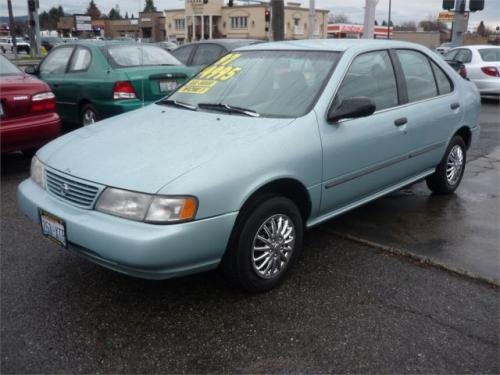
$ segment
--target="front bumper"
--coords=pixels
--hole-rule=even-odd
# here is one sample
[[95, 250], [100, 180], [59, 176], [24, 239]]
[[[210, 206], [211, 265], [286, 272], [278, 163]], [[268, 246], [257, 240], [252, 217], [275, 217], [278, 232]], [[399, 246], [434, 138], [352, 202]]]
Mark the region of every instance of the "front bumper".
[[65, 220], [69, 247], [88, 259], [105, 267], [133, 276], [150, 279], [162, 279], [209, 270], [217, 267], [225, 251], [237, 214], [236, 212], [187, 223], [168, 225], [155, 225], [123, 219], [95, 211], [78, 208], [55, 198], [28, 178], [18, 186], [18, 202], [23, 212], [35, 222], [39, 222], [38, 211], [42, 209]]

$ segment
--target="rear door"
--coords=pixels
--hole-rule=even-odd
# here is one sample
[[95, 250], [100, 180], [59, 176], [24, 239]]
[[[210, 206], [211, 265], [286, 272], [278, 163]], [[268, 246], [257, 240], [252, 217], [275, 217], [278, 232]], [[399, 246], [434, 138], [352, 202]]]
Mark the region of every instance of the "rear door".
[[406, 107], [408, 122], [408, 134], [411, 140], [411, 146], [409, 162], [412, 169], [422, 171], [434, 168], [439, 162], [442, 157], [453, 130], [461, 121], [463, 114], [461, 109], [460, 96], [453, 86], [453, 82], [439, 65], [428, 56], [422, 52], [410, 49], [398, 49], [396, 54], [401, 65], [402, 79], [406, 88], [408, 103]]
[[70, 117], [73, 106], [73, 102], [69, 101], [65, 95], [63, 88], [64, 81], [71, 56], [74, 50], [74, 46], [61, 46], [63, 47], [54, 48], [41, 63], [39, 67], [39, 77], [48, 84], [55, 95], [58, 108], [58, 113], [63, 120], [67, 120]]

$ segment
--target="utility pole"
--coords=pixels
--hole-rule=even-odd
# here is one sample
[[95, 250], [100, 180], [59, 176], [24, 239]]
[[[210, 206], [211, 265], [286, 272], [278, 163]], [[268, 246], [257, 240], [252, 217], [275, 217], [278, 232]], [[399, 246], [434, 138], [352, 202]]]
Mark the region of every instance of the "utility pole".
[[373, 39], [374, 35], [375, 10], [379, 0], [365, 0], [365, 9], [364, 20], [363, 35], [363, 39]]
[[316, 25], [315, 24], [316, 15], [315, 8], [315, 0], [309, 0], [309, 21], [308, 36], [309, 40], [314, 38]]
[[465, 8], [466, 4], [466, 0], [457, 0], [454, 15], [454, 19], [452, 25], [452, 33], [451, 46], [454, 47], [463, 45], [464, 34], [467, 30], [468, 26], [468, 17], [466, 18]]
[[12, 40], [14, 56], [14, 58], [17, 58], [17, 44], [15, 35], [14, 30], [15, 27], [14, 22], [11, 0], [7, 0], [9, 17], [9, 23], [10, 33]]
[[388, 21], [387, 37], [388, 41], [390, 39], [390, 35], [391, 19], [391, 12], [392, 0], [389, 0], [389, 4]]
[[40, 34], [38, 12], [38, 0], [27, 0], [28, 8], [28, 16], [30, 39], [30, 48], [32, 56], [40, 56], [40, 52], [41, 48], [40, 43]]
[[271, 21], [273, 36], [273, 41], [280, 41], [285, 39], [284, 31], [284, 0], [271, 0]]

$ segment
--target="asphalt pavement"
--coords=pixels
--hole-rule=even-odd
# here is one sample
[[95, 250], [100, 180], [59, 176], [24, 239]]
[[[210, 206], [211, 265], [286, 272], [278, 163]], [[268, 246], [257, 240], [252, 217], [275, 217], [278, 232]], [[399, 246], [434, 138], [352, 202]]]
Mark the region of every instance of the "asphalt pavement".
[[[302, 257], [284, 285], [266, 294], [249, 295], [231, 288], [217, 272], [158, 282], [136, 279], [104, 269], [54, 245], [41, 237], [39, 226], [24, 218], [17, 207], [15, 196], [17, 184], [29, 175], [29, 160], [17, 153], [2, 158], [1, 191], [1, 364], [0, 373], [218, 373], [222, 372], [249, 373], [301, 372], [312, 373], [340, 372], [377, 373], [499, 373], [499, 291], [497, 287], [401, 256], [391, 255], [379, 248], [344, 239], [323, 226], [307, 232]], [[498, 122], [484, 120], [482, 139], [470, 154], [476, 160], [498, 146]], [[483, 113], [490, 111], [495, 104], [485, 103]], [[434, 203], [430, 200], [426, 209], [432, 209]], [[386, 221], [379, 220], [382, 231]]]

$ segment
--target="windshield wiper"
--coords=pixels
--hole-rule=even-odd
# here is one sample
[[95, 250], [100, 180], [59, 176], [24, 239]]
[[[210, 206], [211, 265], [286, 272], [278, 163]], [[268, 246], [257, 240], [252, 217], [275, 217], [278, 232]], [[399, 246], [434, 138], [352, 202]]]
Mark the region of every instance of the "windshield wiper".
[[163, 99], [158, 102], [159, 104], [163, 104], [172, 105], [179, 107], [184, 108], [195, 111], [197, 110], [197, 107], [193, 105], [175, 100], [171, 99]]
[[259, 113], [256, 112], [250, 109], [234, 106], [229, 105], [224, 103], [199, 103], [198, 106], [199, 108], [203, 108], [212, 110], [216, 110], [231, 113], [235, 113], [244, 114], [251, 117], [260, 117]]

